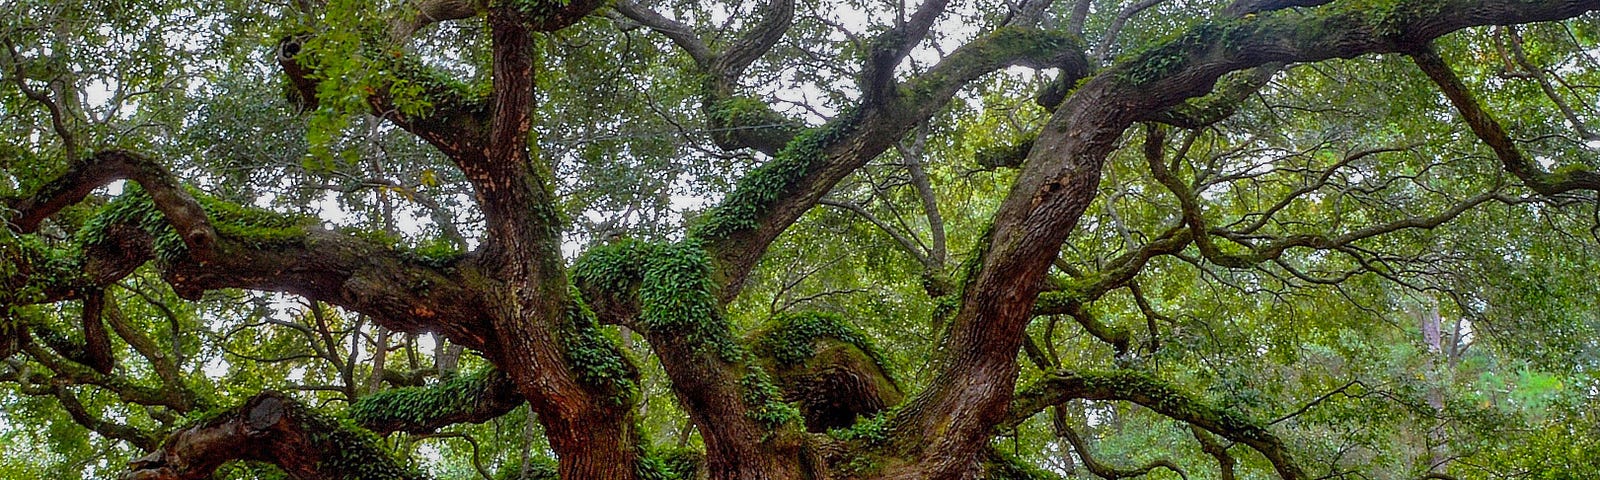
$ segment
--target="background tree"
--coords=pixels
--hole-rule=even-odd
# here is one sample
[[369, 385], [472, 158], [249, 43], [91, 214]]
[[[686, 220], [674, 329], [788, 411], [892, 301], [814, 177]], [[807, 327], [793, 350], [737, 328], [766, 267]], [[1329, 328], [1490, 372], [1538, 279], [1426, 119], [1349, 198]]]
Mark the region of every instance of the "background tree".
[[1594, 130], [1593, 1], [1343, 1], [898, 3], [769, 1], [753, 3], [537, 1], [67, 3], [12, 0], [0, 35], [4, 233], [0, 235], [0, 349], [8, 475], [166, 478], [1007, 478], [1098, 477], [1465, 478], [1570, 476], [1596, 467], [1594, 292], [1587, 277], [1600, 229]]

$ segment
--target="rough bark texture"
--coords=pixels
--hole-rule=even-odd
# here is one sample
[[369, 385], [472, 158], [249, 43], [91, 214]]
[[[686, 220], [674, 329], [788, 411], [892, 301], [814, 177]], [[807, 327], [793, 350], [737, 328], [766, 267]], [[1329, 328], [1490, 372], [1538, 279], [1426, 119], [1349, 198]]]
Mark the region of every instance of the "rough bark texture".
[[[628, 1], [616, 11], [671, 38], [708, 74], [706, 112], [727, 127], [778, 121], [778, 126], [718, 140], [772, 155], [676, 244], [652, 246], [630, 261], [576, 265], [572, 282], [560, 248], [564, 233], [550, 165], [528, 149], [536, 89], [532, 34], [568, 27], [599, 7], [598, 1], [436, 2], [394, 27], [407, 36], [433, 20], [484, 16], [492, 43], [493, 94], [477, 99], [442, 90], [431, 112], [403, 115], [386, 89], [375, 86], [366, 103], [380, 116], [438, 148], [465, 174], [487, 225], [480, 248], [456, 258], [431, 260], [336, 232], [226, 205], [188, 192], [155, 161], [114, 149], [86, 158], [28, 197], [7, 202], [13, 231], [29, 235], [55, 214], [111, 180], [133, 179], [145, 192], [80, 252], [81, 265], [38, 263], [39, 251], [7, 246], [4, 261], [25, 266], [1, 281], [39, 292], [29, 303], [84, 299], [92, 366], [107, 371], [99, 289], [152, 259], [179, 294], [189, 299], [223, 287], [287, 292], [357, 311], [400, 333], [440, 332], [453, 343], [480, 351], [502, 372], [477, 387], [484, 396], [420, 418], [366, 418], [382, 431], [426, 431], [451, 422], [489, 418], [526, 401], [543, 424], [565, 479], [633, 479], [638, 475], [637, 372], [595, 319], [643, 333], [706, 445], [705, 474], [714, 479], [828, 478], [820, 450], [844, 448], [886, 459], [880, 478], [977, 478], [993, 460], [988, 444], [994, 433], [1068, 397], [1137, 402], [1263, 452], [1285, 479], [1304, 477], [1285, 447], [1267, 429], [1234, 419], [1145, 382], [1113, 388], [1063, 373], [1016, 397], [1017, 359], [1052, 261], [1096, 195], [1103, 163], [1128, 127], [1145, 120], [1198, 127], [1230, 113], [1229, 100], [1257, 89], [1283, 65], [1382, 52], [1410, 53], [1511, 171], [1542, 194], [1597, 188], [1592, 171], [1553, 175], [1534, 169], [1437, 56], [1419, 46], [1463, 27], [1559, 20], [1600, 9], [1600, 1], [1451, 0], [1406, 2], [1378, 11], [1320, 1], [1243, 0], [1174, 38], [1093, 73], [1080, 39], [1027, 25], [1009, 25], [981, 35], [920, 74], [900, 79], [895, 72], [943, 13], [947, 1], [925, 1], [889, 31], [865, 42], [861, 101], [823, 125], [806, 129], [738, 96], [738, 76], [779, 41], [794, 17], [793, 1], [767, 2], [751, 30], [716, 52], [691, 29]], [[1090, 77], [1061, 101], [1026, 153], [994, 162], [1021, 168], [961, 286], [933, 383], [906, 401], [876, 356], [840, 329], [797, 348], [798, 360], [784, 360], [734, 336], [722, 313], [770, 245], [836, 185], [943, 108], [968, 83], [998, 69], [1017, 64], [1062, 69], [1063, 86]], [[328, 446], [325, 432], [344, 432], [279, 395], [263, 394], [238, 409], [176, 433], [155, 453], [132, 463], [135, 479], [203, 478], [228, 458], [272, 461], [299, 478], [361, 477], [324, 457], [354, 450]], [[1274, 258], [1288, 248], [1332, 245], [1384, 229], [1334, 239], [1302, 236], [1263, 246], [1249, 258], [1226, 259], [1210, 250], [1198, 215], [1187, 215], [1186, 225], [1117, 261], [1106, 281], [1069, 293], [1093, 297], [1128, 281], [1150, 257], [1199, 243], [1208, 259], [1246, 263]], [[278, 61], [308, 108], [317, 105], [316, 52], [302, 52], [303, 38], [282, 41]], [[844, 445], [805, 434], [852, 423], [894, 405], [884, 441]], [[1203, 102], [1226, 74], [1252, 69], [1241, 83]], [[7, 337], [4, 349], [55, 358], [39, 346]], [[1450, 215], [1385, 226], [1390, 231], [1448, 219]], [[53, 369], [92, 379], [99, 373], [64, 365]], [[239, 228], [238, 218], [265, 219], [267, 227]]]
[[128, 480], [196, 480], [210, 478], [213, 471], [229, 460], [250, 460], [272, 463], [293, 477], [302, 480], [362, 479], [366, 480], [423, 478], [420, 474], [404, 467], [384, 451], [372, 433], [342, 425], [335, 420], [310, 411], [289, 397], [268, 391], [254, 397], [235, 409], [227, 410], [172, 434], [158, 450], [129, 463], [130, 471], [124, 478]]

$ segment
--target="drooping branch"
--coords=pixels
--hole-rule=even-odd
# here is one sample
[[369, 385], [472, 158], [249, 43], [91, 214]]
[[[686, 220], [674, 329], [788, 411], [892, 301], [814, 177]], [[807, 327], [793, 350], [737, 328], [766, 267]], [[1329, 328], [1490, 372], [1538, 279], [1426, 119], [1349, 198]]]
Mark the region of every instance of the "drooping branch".
[[1511, 57], [1522, 70], [1519, 74], [1508, 74], [1520, 78], [1530, 78], [1536, 82], [1549, 100], [1554, 104], [1581, 139], [1586, 142], [1600, 140], [1600, 135], [1590, 130], [1574, 108], [1560, 95], [1548, 77], [1555, 77], [1557, 81], [1566, 84], [1556, 72], [1535, 65], [1527, 56], [1522, 38], [1515, 27], [1505, 27], [1501, 31], [1509, 42]]
[[1129, 401], [1146, 407], [1162, 415], [1194, 425], [1234, 441], [1246, 444], [1266, 457], [1283, 479], [1292, 480], [1307, 478], [1302, 470], [1293, 460], [1282, 441], [1264, 427], [1241, 416], [1194, 399], [1162, 381], [1135, 372], [1115, 371], [1103, 373], [1056, 373], [1025, 389], [1018, 394], [1002, 427], [1015, 425], [1050, 406], [1072, 399]]
[[[382, 71], [386, 76], [373, 85], [366, 99], [371, 114], [387, 120], [415, 135], [437, 148], [464, 169], [481, 164], [488, 133], [489, 106], [485, 100], [449, 76], [398, 50], [384, 51], [376, 45], [362, 45], [370, 51], [367, 61], [373, 63], [373, 69]], [[304, 48], [312, 39], [305, 36], [292, 36], [280, 41], [277, 51], [277, 61], [294, 89], [300, 108], [308, 110], [318, 109], [320, 85], [325, 80], [321, 71], [324, 60], [318, 51]], [[412, 88], [422, 88], [415, 98], [399, 98], [392, 89], [398, 81]], [[401, 108], [401, 103], [425, 100], [429, 105], [428, 109]]]
[[158, 445], [159, 441], [155, 436], [125, 424], [101, 418], [93, 414], [86, 408], [73, 391], [63, 384], [56, 384], [51, 386], [55, 396], [61, 407], [67, 411], [74, 422], [108, 438], [126, 441], [138, 448], [145, 449], [151, 449]]
[[640, 4], [634, 0], [619, 0], [611, 7], [625, 17], [649, 28], [667, 37], [686, 52], [701, 69], [712, 69], [717, 56], [690, 26], [664, 16]]
[[1170, 460], [1158, 459], [1150, 462], [1143, 466], [1123, 469], [1101, 462], [1091, 452], [1088, 445], [1074, 429], [1067, 425], [1061, 425], [1058, 434], [1067, 439], [1082, 460], [1083, 465], [1095, 475], [1105, 480], [1118, 480], [1124, 478], [1131, 478], [1146, 475], [1158, 468], [1164, 468], [1177, 474], [1184, 479], [1188, 478], [1185, 472]]
[[340, 479], [357, 480], [421, 479], [425, 476], [405, 466], [385, 452], [373, 433], [341, 424], [338, 420], [313, 411], [289, 397], [273, 392], [264, 392], [248, 400], [241, 406], [214, 414], [169, 436], [157, 450], [129, 463], [130, 472], [124, 477], [130, 480], [195, 480], [207, 478], [225, 462], [237, 460], [252, 460], [272, 463], [293, 477], [304, 480]]
[[1557, 173], [1546, 172], [1524, 154], [1516, 145], [1499, 121], [1484, 109], [1465, 84], [1431, 46], [1424, 46], [1408, 52], [1414, 62], [1441, 90], [1458, 111], [1471, 130], [1497, 155], [1506, 170], [1521, 179], [1527, 187], [1543, 195], [1553, 196], [1576, 190], [1600, 191], [1600, 174], [1583, 167], [1564, 169]]
[[1236, 480], [1235, 471], [1236, 459], [1227, 452], [1227, 448], [1216, 441], [1212, 434], [1197, 426], [1190, 424], [1189, 429], [1191, 433], [1200, 444], [1203, 452], [1213, 457], [1218, 464], [1221, 480]]

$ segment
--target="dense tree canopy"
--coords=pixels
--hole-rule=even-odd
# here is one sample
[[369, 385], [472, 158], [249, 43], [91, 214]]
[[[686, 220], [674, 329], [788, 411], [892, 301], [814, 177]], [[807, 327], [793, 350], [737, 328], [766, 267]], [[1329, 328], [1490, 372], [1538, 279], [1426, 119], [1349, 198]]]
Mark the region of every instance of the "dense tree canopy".
[[0, 423], [0, 478], [590, 479], [1577, 478], [1600, 470], [1600, 298], [1591, 272], [1600, 271], [1600, 110], [1600, 0], [1112, 0], [691, 2], [675, 0], [0, 1]]

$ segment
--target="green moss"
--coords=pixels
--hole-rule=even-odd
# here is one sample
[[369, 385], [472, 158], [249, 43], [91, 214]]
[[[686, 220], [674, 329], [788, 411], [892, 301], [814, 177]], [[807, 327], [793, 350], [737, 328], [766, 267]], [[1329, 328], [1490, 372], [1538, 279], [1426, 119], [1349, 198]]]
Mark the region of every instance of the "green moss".
[[576, 283], [600, 290], [604, 294], [623, 298], [636, 288], [640, 309], [639, 326], [647, 330], [670, 329], [687, 339], [698, 348], [712, 351], [725, 361], [741, 360], [746, 353], [734, 340], [720, 312], [720, 306], [713, 293], [714, 283], [711, 279], [711, 262], [705, 250], [696, 242], [650, 243], [633, 240], [625, 240], [593, 248], [577, 260], [572, 271]]
[[[112, 240], [106, 229], [113, 225], [123, 224], [137, 227], [154, 237], [153, 246], [158, 260], [171, 263], [187, 254], [187, 246], [163, 215], [149, 195], [135, 185], [130, 185], [123, 195], [103, 207], [78, 230], [75, 236], [78, 243], [85, 246], [102, 245]], [[242, 206], [218, 199], [197, 191], [190, 191], [191, 196], [195, 199], [220, 237], [255, 247], [298, 242], [305, 238], [307, 226], [316, 221], [309, 217], [282, 214], [262, 209]]]
[[454, 264], [466, 254], [454, 241], [443, 238], [434, 238], [420, 242], [415, 248], [401, 249], [400, 253], [403, 258], [436, 268], [445, 268]]
[[[65, 290], [88, 283], [83, 276], [83, 258], [74, 249], [53, 247], [35, 235], [18, 235], [0, 228], [0, 320], [14, 317], [14, 309], [44, 301], [46, 292]], [[21, 328], [18, 323], [9, 327], [0, 324], [1, 328]]]
[[756, 355], [773, 358], [779, 366], [794, 366], [802, 364], [814, 356], [815, 350], [814, 340], [826, 338], [839, 340], [855, 346], [867, 354], [875, 362], [887, 372], [887, 360], [873, 342], [838, 315], [819, 312], [801, 312], [780, 316], [758, 336], [753, 346]]
[[427, 477], [422, 473], [407, 467], [380, 447], [382, 440], [375, 434], [362, 428], [347, 418], [336, 418], [324, 415], [297, 405], [295, 414], [309, 432], [315, 451], [321, 454], [317, 470], [327, 473], [329, 477], [356, 480], [422, 479]]
[[364, 397], [351, 405], [346, 414], [359, 424], [381, 424], [397, 422], [414, 425], [418, 425], [453, 413], [471, 410], [477, 403], [482, 401], [496, 372], [491, 369], [484, 369], [465, 375], [458, 375], [437, 384], [421, 387], [408, 387], [383, 390]]
[[124, 194], [103, 207], [76, 232], [76, 241], [85, 246], [108, 244], [112, 239], [106, 230], [113, 225], [122, 224], [134, 226], [154, 237], [153, 243], [158, 259], [169, 262], [181, 257], [187, 250], [181, 239], [156, 206], [151, 198], [135, 185], [129, 185]]
[[[734, 338], [721, 314], [720, 305], [713, 293], [710, 258], [698, 242], [650, 243], [633, 240], [625, 240], [591, 249], [578, 259], [572, 270], [574, 283], [608, 296], [624, 298], [636, 292], [640, 310], [638, 326], [647, 333], [668, 332], [695, 348], [697, 353], [714, 355], [723, 361], [733, 363], [748, 362], [749, 353]], [[751, 418], [774, 430], [801, 418], [798, 409], [784, 402], [782, 396], [765, 371], [749, 365], [739, 384]]]
[[1141, 85], [1165, 78], [1176, 72], [1189, 62], [1189, 57], [1218, 42], [1230, 20], [1209, 20], [1183, 30], [1174, 36], [1155, 41], [1147, 48], [1137, 51], [1117, 63], [1127, 65], [1118, 74], [1121, 80], [1136, 85]]
[[598, 326], [594, 314], [582, 300], [581, 294], [574, 289], [569, 293], [570, 303], [565, 322], [561, 324], [559, 334], [568, 363], [577, 371], [580, 380], [593, 387], [600, 389], [618, 405], [632, 404], [637, 397], [639, 390], [635, 380], [638, 376], [637, 368], [617, 347], [617, 342], [609, 337]]
[[1010, 144], [996, 145], [979, 149], [974, 155], [975, 161], [981, 166], [987, 168], [1010, 168], [1019, 167], [1033, 148], [1034, 138], [1029, 138], [1022, 141]]
[[[305, 432], [311, 444], [308, 453], [320, 456], [317, 469], [329, 478], [360, 480], [422, 479], [427, 477], [420, 472], [406, 466], [381, 447], [383, 441], [375, 434], [362, 428], [347, 418], [334, 417], [317, 412], [288, 397], [277, 396], [282, 400], [286, 415]], [[191, 414], [191, 418], [184, 423], [184, 428], [213, 425], [236, 420], [243, 413], [240, 406]]]
[[745, 97], [733, 97], [716, 101], [706, 110], [714, 124], [728, 128], [752, 128], [758, 126], [783, 126], [783, 128], [791, 128], [792, 120], [772, 110], [767, 103], [757, 99]]
[[747, 416], [771, 430], [777, 430], [788, 424], [800, 422], [801, 414], [796, 407], [783, 401], [782, 394], [774, 385], [770, 377], [762, 370], [752, 366], [750, 371], [739, 381], [744, 395], [742, 399], [748, 409]]
[[859, 109], [851, 108], [840, 113], [836, 118], [819, 127], [808, 129], [795, 137], [775, 158], [755, 169], [741, 179], [734, 191], [727, 196], [722, 203], [701, 217], [688, 233], [691, 239], [704, 242], [726, 238], [738, 232], [756, 228], [760, 219], [780, 198], [798, 193], [791, 190], [824, 158], [826, 149], [845, 138], [857, 129], [860, 117]]

